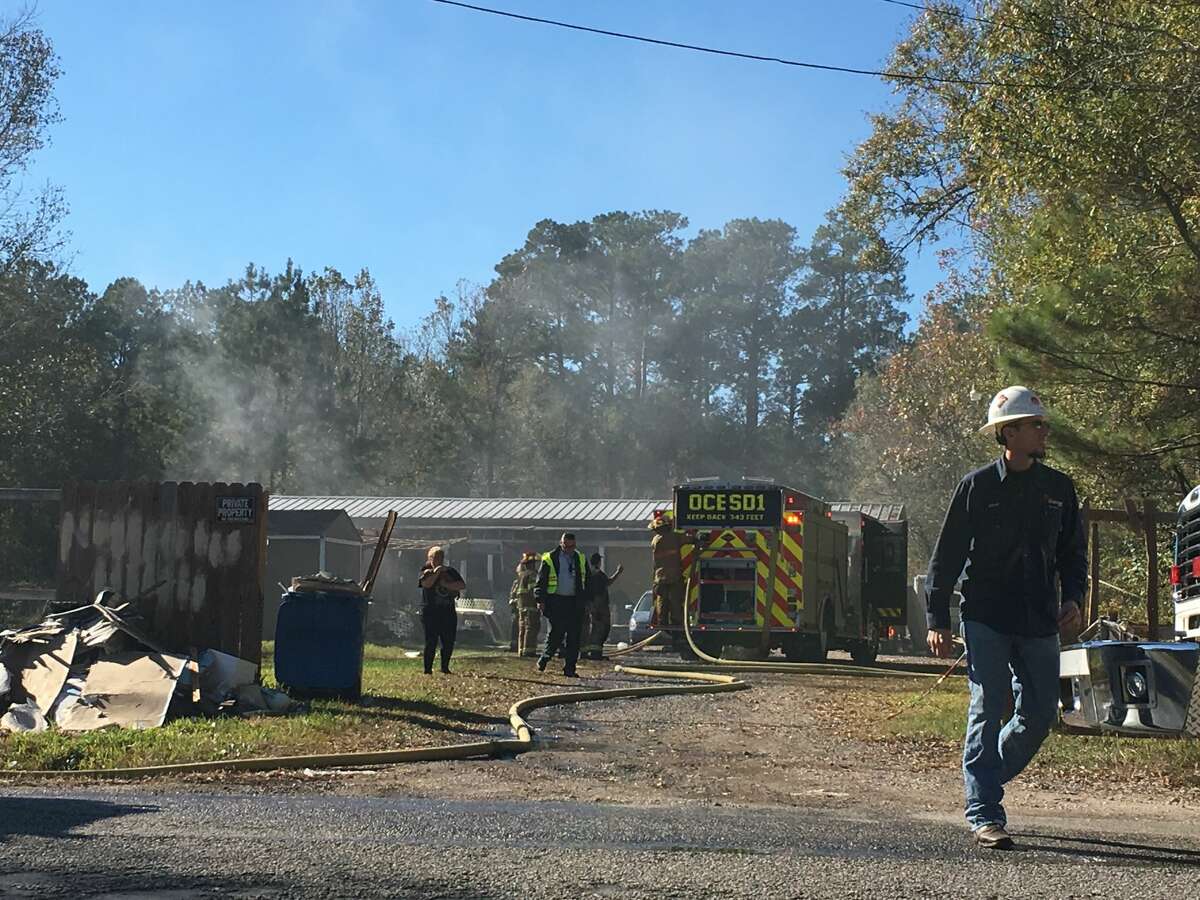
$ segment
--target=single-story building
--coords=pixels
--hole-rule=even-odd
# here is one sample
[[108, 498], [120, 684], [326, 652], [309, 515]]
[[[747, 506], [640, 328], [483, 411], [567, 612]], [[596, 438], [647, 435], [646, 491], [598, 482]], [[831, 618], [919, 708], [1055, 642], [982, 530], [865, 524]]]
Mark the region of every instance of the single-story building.
[[270, 498], [270, 518], [289, 512], [345, 512], [362, 537], [367, 560], [390, 509], [399, 514], [373, 594], [372, 616], [388, 616], [418, 604], [416, 577], [429, 545], [445, 546], [448, 563], [460, 571], [468, 585], [468, 596], [494, 599], [498, 615], [507, 617], [507, 600], [516, 565], [525, 551], [541, 553], [555, 546], [564, 530], [576, 533], [579, 547], [585, 554], [600, 552], [605, 570], [612, 573], [620, 563], [626, 571], [610, 591], [614, 623], [626, 622], [625, 605], [634, 603], [650, 586], [652, 575], [648, 524], [655, 510], [669, 507], [670, 500], [420, 498], [398, 497], [340, 497], [275, 495]]

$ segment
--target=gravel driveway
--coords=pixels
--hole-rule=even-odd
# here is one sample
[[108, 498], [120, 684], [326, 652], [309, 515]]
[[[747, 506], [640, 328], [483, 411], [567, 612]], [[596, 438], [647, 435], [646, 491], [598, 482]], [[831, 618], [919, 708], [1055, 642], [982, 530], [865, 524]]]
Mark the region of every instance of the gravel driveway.
[[[943, 756], [898, 756], [884, 745], [860, 740], [845, 726], [846, 717], [876, 714], [833, 678], [753, 676], [755, 690], [738, 694], [619, 701], [539, 711], [534, 716], [545, 750], [506, 760], [426, 764], [364, 772], [322, 772], [80, 788], [21, 787], [0, 798], [0, 896], [529, 897], [1193, 897], [1200, 867], [1194, 802], [1141, 790], [1115, 797], [1082, 795], [1019, 784], [1009, 797], [1010, 818], [1022, 850], [1011, 854], [983, 853], [970, 847], [961, 820], [959, 775]], [[578, 687], [623, 683], [621, 676], [605, 672]]]

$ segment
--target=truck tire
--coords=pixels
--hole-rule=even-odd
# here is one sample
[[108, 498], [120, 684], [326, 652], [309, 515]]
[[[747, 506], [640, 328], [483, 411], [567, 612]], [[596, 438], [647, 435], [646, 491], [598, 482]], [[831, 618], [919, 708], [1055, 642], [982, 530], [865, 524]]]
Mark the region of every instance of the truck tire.
[[685, 637], [680, 637], [673, 640], [673, 648], [684, 661], [697, 661], [699, 658], [696, 653], [692, 650]]
[[827, 603], [823, 606], [821, 619], [822, 623], [820, 630], [817, 634], [810, 634], [796, 637], [785, 646], [785, 654], [789, 660], [804, 662], [826, 662], [830, 641], [830, 635], [833, 629], [832, 607]]
[[854, 642], [850, 649], [851, 660], [858, 665], [872, 665], [878, 657], [880, 640], [879, 635], [879, 619], [878, 612], [873, 607], [868, 611], [866, 628], [868, 637], [863, 640]]

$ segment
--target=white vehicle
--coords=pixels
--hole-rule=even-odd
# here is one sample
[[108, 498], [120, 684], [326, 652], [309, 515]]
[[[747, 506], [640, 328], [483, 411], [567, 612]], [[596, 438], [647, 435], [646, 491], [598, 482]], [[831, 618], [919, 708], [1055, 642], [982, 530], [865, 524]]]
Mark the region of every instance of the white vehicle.
[[649, 637], [653, 632], [650, 626], [653, 609], [652, 591], [645, 591], [635, 604], [626, 605], [626, 609], [630, 612], [630, 618], [628, 623], [630, 644], [636, 643]]
[[1178, 521], [1174, 543], [1174, 557], [1170, 575], [1174, 605], [1175, 637], [1179, 640], [1200, 640], [1200, 487], [1195, 487], [1184, 499], [1178, 507]]
[[1200, 737], [1200, 680], [1196, 677], [1200, 654], [1200, 487], [1196, 487], [1179, 504], [1170, 577], [1175, 616], [1175, 641], [1139, 641], [1127, 637], [1115, 623], [1100, 621], [1103, 640], [1087, 640], [1062, 649], [1060, 665], [1061, 702], [1064, 723], [1093, 732], [1170, 737]]

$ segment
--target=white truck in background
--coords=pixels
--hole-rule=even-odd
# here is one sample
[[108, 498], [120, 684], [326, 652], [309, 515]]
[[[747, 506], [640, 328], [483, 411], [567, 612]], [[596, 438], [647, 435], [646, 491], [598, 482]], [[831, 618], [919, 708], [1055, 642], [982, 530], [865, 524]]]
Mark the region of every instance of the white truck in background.
[[1061, 650], [1060, 683], [1063, 722], [1074, 730], [1139, 736], [1200, 737], [1200, 679], [1196, 679], [1200, 655], [1200, 485], [1179, 503], [1170, 573], [1174, 611], [1174, 640], [1142, 641], [1124, 631], [1118, 624], [1101, 620], [1092, 639], [1065, 646]]

